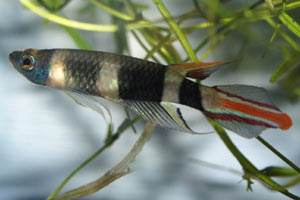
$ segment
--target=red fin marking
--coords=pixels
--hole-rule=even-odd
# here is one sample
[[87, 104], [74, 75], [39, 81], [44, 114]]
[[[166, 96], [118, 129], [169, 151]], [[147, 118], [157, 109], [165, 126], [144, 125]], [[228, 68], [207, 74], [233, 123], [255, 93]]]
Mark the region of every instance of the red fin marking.
[[234, 121], [236, 121], [241, 122], [252, 125], [263, 126], [269, 128], [277, 128], [275, 127], [274, 126], [269, 124], [262, 121], [255, 120], [238, 116], [233, 114], [221, 114], [213, 113], [206, 111], [205, 110], [205, 115], [209, 117], [214, 120]]
[[206, 78], [219, 69], [216, 65], [226, 64], [230, 62], [216, 61], [218, 62], [202, 62], [184, 63], [172, 65], [168, 66], [170, 67], [183, 75], [191, 78], [200, 79], [202, 80]]
[[197, 62], [187, 63], [183, 63], [171, 65], [169, 65], [173, 68], [175, 68], [179, 70], [186, 70], [186, 69], [190, 70], [202, 68], [206, 68], [222, 64], [226, 64], [230, 62], [222, 61], [217, 61], [215, 62]]
[[273, 122], [277, 124], [281, 129], [285, 130], [290, 128], [292, 124], [292, 120], [291, 119], [287, 114], [283, 113], [276, 113], [261, 109], [258, 107], [253, 106], [245, 104], [238, 102], [233, 101], [228, 99], [220, 98], [221, 99], [221, 103], [220, 105], [221, 107], [229, 109], [247, 114], [252, 116], [264, 118], [265, 119]]
[[223, 93], [224, 94], [229, 97], [232, 97], [237, 98], [244, 101], [248, 102], [264, 107], [273, 109], [279, 111], [281, 111], [278, 107], [268, 104], [263, 103], [249, 99], [247, 99], [238, 95], [230, 93], [226, 91], [220, 89], [216, 86], [212, 87], [219, 92]]

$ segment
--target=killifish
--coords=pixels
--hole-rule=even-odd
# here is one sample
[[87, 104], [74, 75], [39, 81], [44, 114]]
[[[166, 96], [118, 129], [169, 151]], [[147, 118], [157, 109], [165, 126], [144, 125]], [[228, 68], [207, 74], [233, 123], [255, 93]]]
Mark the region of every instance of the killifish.
[[[268, 128], [279, 128], [287, 131], [292, 125], [292, 120], [287, 114], [282, 112], [272, 101], [264, 88], [246, 85], [223, 85], [211, 87], [196, 83], [193, 79], [203, 80], [216, 71], [223, 62], [200, 62], [164, 65], [128, 56], [96, 51], [65, 49], [49, 49], [43, 50], [27, 49], [12, 52], [9, 56], [10, 63], [30, 81], [36, 84], [64, 90], [72, 97], [81, 104], [102, 112], [97, 105], [99, 101], [97, 99], [102, 98], [125, 105], [146, 119], [156, 123], [160, 126], [190, 133], [195, 133], [186, 122], [178, 105], [184, 105], [201, 112], [207, 117], [215, 121], [225, 128], [242, 136], [248, 138], [256, 137], [264, 130]], [[92, 99], [93, 104], [89, 103]]]

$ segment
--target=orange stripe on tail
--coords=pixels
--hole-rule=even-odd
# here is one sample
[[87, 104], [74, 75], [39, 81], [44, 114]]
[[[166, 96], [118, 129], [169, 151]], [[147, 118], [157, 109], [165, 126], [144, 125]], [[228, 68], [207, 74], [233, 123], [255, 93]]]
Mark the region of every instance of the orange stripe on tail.
[[292, 125], [292, 121], [290, 117], [285, 113], [277, 113], [262, 109], [260, 107], [256, 106], [249, 105], [220, 97], [221, 102], [220, 107], [223, 108], [230, 109], [239, 112], [256, 117], [259, 117], [268, 120], [277, 124], [281, 129], [285, 130], [289, 129]]
[[224, 127], [238, 134], [243, 137], [250, 138], [256, 137], [261, 134], [261, 132], [268, 128], [280, 128], [284, 130], [289, 129], [292, 125], [292, 120], [288, 115], [280, 111], [280, 109], [275, 105], [265, 89], [258, 87], [246, 85], [224, 85], [220, 86], [208, 87], [201, 86], [202, 103], [204, 110], [204, 114], [208, 117], [214, 120]]

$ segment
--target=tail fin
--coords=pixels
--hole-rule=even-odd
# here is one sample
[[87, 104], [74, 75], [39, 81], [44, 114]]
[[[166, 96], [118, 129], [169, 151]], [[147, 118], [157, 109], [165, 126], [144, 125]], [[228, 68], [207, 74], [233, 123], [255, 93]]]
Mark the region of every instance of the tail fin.
[[286, 130], [290, 128], [292, 124], [291, 118], [286, 114], [280, 111], [280, 109], [273, 104], [265, 89], [253, 86], [241, 85], [226, 85], [222, 86], [215, 86], [211, 88], [207, 87], [202, 89], [202, 101], [205, 115], [214, 120], [226, 128], [246, 138], [252, 138], [257, 136], [264, 130], [268, 128], [279, 128]]

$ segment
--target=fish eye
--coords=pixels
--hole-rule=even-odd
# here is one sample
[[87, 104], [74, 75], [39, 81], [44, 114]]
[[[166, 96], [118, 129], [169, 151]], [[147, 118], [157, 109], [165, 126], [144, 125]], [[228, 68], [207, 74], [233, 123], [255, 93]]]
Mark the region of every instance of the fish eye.
[[23, 69], [28, 70], [32, 70], [35, 66], [35, 61], [33, 57], [34, 56], [28, 55], [24, 55], [21, 60], [21, 65]]

